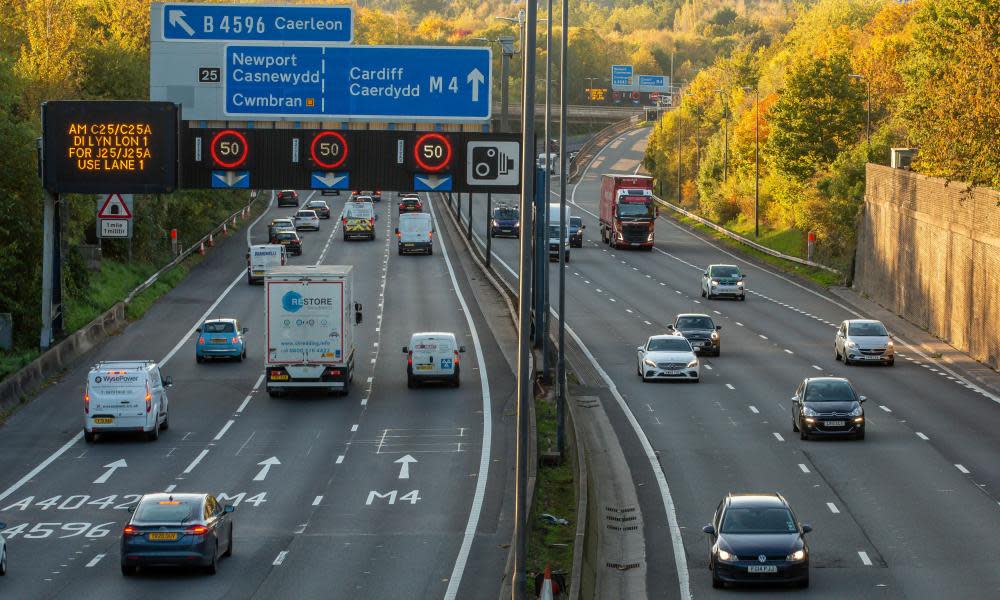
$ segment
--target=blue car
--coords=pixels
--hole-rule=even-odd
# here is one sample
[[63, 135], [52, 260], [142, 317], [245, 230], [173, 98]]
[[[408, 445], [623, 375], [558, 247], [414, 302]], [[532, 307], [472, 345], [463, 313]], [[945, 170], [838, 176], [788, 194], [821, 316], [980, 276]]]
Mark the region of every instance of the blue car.
[[490, 236], [495, 237], [504, 236], [519, 237], [520, 230], [519, 215], [518, 209], [505, 206], [501, 206], [493, 210], [490, 226]]
[[244, 335], [249, 329], [240, 327], [239, 323], [236, 319], [221, 318], [206, 320], [197, 330], [199, 335], [196, 346], [196, 361], [200, 363], [209, 358], [233, 358], [243, 361], [246, 357], [246, 348]]

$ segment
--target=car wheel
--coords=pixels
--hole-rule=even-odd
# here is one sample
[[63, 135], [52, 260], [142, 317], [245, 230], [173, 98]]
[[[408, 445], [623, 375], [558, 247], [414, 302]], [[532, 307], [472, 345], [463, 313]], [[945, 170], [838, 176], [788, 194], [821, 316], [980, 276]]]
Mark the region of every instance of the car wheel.
[[887, 366], [891, 366], [890, 367], [894, 366], [894, 357], [888, 361]]
[[217, 553], [218, 549], [217, 544], [212, 553], [211, 562], [206, 566], [205, 570], [207, 574], [211, 575], [215, 575], [217, 572], [218, 557]]
[[808, 588], [809, 586], [809, 577], [807, 573], [806, 577], [798, 582], [797, 585], [800, 588]]
[[121, 565], [121, 569], [122, 575], [128, 577], [136, 574], [137, 568], [135, 565], [128, 565], [123, 562]]
[[84, 431], [84, 438], [87, 443], [94, 443], [94, 442], [96, 438], [96, 434], [93, 432]]
[[745, 301], [746, 299], [746, 298], [745, 294], [741, 294], [740, 298], [740, 301]]
[[841, 359], [841, 355], [835, 344], [835, 361], [840, 361]]
[[199, 355], [196, 355], [196, 362], [199, 363], [199, 364], [204, 362], [204, 358]]
[[232, 529], [232, 525], [230, 527], [228, 538], [227, 549], [223, 556], [226, 557], [231, 557], [233, 552], [233, 545], [232, 536], [233, 538]]
[[457, 373], [452, 380], [451, 385], [452, 387], [456, 388], [460, 387], [460, 377]]
[[701, 297], [705, 298], [706, 297], [706, 293], [703, 287], [701, 290]]
[[411, 374], [407, 374], [407, 386], [410, 390], [411, 389], [415, 388], [417, 384], [414, 378]]
[[795, 417], [793, 417], [792, 420], [792, 429], [793, 433], [798, 432], [799, 432], [798, 422], [797, 421]]
[[701, 376], [697, 377], [692, 380], [691, 381], [696, 384], [700, 382], [700, 377]]
[[403, 255], [403, 251], [402, 248], [398, 248], [398, 255], [401, 256]]
[[713, 568], [712, 575], [712, 588], [719, 589], [724, 588], [725, 582], [718, 578]]
[[845, 355], [843, 357], [843, 362], [845, 366], [849, 366], [852, 364], [851, 360], [847, 357], [846, 352]]
[[800, 433], [800, 440], [809, 440], [809, 436], [806, 431], [805, 429], [800, 427], [799, 431]]
[[158, 440], [159, 436], [159, 430], [160, 432], [159, 426], [154, 426], [152, 430], [146, 433], [147, 441], [154, 441]]
[[865, 429], [863, 429], [856, 435], [855, 439], [860, 440], [864, 440], [865, 438]]
[[432, 247], [428, 249], [427, 254], [429, 255], [433, 255], [433, 249]]
[[240, 361], [245, 360], [247, 357], [247, 352], [245, 346], [242, 351]]
[[160, 425], [160, 429], [161, 431], [165, 431], [169, 430], [169, 408], [167, 414], [164, 415], [164, 419], [162, 423]]
[[7, 567], [7, 560], [5, 548], [0, 556], [0, 576], [6, 575]]

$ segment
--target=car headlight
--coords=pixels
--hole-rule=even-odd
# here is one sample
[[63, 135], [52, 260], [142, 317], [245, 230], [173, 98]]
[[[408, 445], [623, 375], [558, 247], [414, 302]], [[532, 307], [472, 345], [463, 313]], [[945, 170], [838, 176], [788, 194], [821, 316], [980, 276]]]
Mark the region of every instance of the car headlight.
[[643, 360], [643, 364], [644, 364], [650, 367], [654, 367], [655, 368], [657, 366], [655, 362], [650, 359], [647, 358]]
[[863, 411], [861, 407], [857, 406], [850, 412], [850, 416], [853, 417], [858, 417], [862, 415]]
[[857, 348], [857, 343], [849, 340], [845, 342], [845, 347], [850, 348]]
[[799, 549], [787, 556], [787, 560], [792, 561], [800, 561], [805, 559], [806, 554], [804, 549]]
[[742, 281], [738, 281], [737, 284], [738, 287], [742, 287], [744, 286], [744, 282]]
[[719, 338], [719, 335], [717, 331], [713, 331], [711, 334], [711, 339], [716, 340], [720, 339]]
[[894, 343], [892, 340], [888, 340], [886, 346], [888, 346], [886, 347], [890, 349], [894, 348]]
[[650, 232], [647, 238], [648, 243], [649, 242], [652, 242], [654, 238], [654, 234], [651, 232]]
[[730, 561], [735, 559], [734, 555], [729, 552], [719, 548], [716, 549], [717, 559], [724, 561]]
[[711, 284], [712, 286], [716, 286], [720, 283], [716, 280], [711, 280]]
[[807, 416], [814, 417], [818, 415], [818, 413], [814, 410], [808, 407], [804, 407], [802, 411], [803, 416]]
[[518, 220], [517, 222], [515, 222], [513, 226], [516, 228], [519, 228], [520, 224]]
[[687, 368], [690, 368], [697, 367], [700, 361], [696, 358], [694, 358], [687, 364]]

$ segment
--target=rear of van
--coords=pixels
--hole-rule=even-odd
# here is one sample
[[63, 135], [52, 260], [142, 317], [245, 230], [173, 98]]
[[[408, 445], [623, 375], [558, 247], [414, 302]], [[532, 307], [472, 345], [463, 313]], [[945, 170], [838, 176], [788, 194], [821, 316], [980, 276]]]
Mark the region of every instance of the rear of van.
[[423, 253], [433, 255], [433, 228], [431, 215], [426, 213], [404, 213], [399, 216], [399, 226], [396, 230], [398, 241], [398, 254], [411, 253]]
[[464, 348], [458, 347], [454, 334], [445, 332], [429, 332], [412, 334], [410, 345], [403, 350], [407, 353], [407, 376], [408, 387], [415, 387], [421, 383], [429, 381], [440, 381], [449, 383], [454, 387], [458, 387], [460, 380], [460, 352], [464, 352]]
[[122, 361], [97, 363], [88, 374], [84, 392], [84, 407], [85, 415], [84, 432], [86, 441], [92, 442], [99, 433], [144, 432], [149, 439], [157, 439], [160, 428], [166, 428], [168, 407], [164, 386], [169, 384], [169, 380], [165, 383], [161, 380], [158, 368], [152, 361]]

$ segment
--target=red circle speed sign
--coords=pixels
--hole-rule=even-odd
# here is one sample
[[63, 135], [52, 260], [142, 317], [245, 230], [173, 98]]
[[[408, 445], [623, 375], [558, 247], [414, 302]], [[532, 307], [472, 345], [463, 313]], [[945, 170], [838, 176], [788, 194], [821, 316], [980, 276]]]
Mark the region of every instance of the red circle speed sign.
[[431, 172], [441, 171], [449, 166], [452, 155], [452, 147], [450, 142], [444, 135], [437, 133], [427, 133], [420, 137], [414, 145], [414, 158], [417, 165], [426, 171]]
[[348, 144], [344, 136], [335, 131], [323, 131], [314, 137], [310, 147], [311, 157], [315, 164], [320, 167], [330, 169], [334, 169], [339, 167], [346, 161], [348, 154]]
[[239, 131], [228, 129], [218, 132], [212, 139], [210, 145], [210, 152], [213, 160], [220, 167], [228, 169], [234, 169], [244, 164], [247, 159], [249, 149], [246, 137]]

